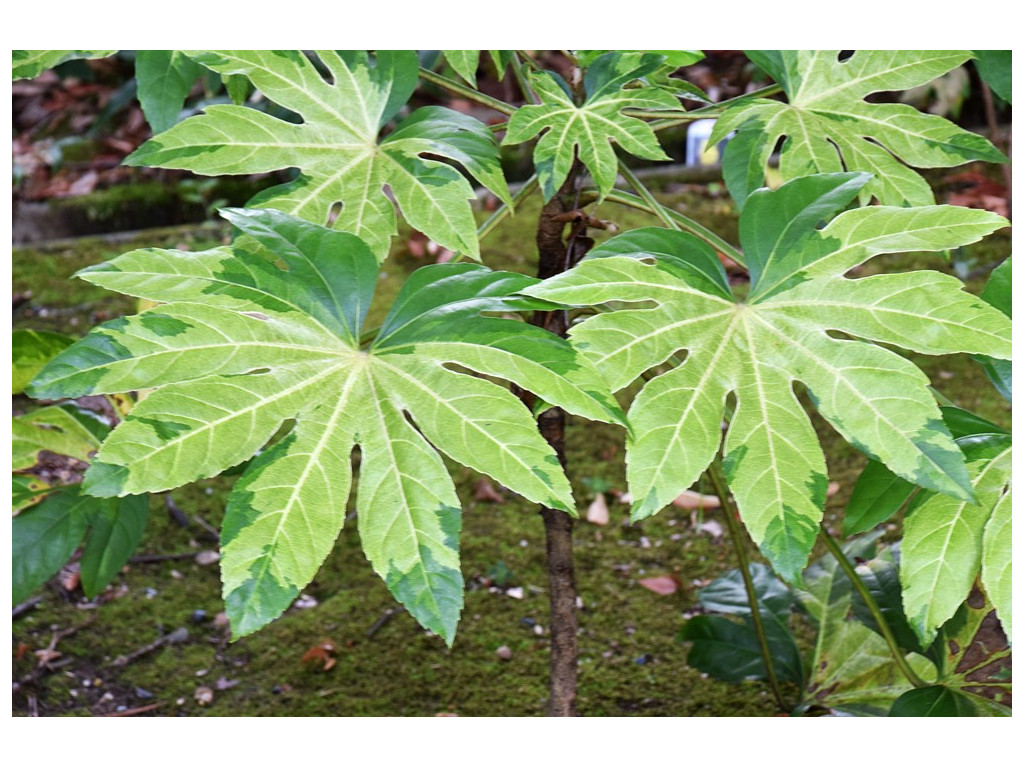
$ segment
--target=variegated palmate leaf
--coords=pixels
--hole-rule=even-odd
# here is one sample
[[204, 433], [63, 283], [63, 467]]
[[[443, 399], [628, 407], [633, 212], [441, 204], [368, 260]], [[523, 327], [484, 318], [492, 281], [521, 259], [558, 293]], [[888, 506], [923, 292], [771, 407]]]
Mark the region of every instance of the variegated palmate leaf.
[[[614, 238], [597, 248], [576, 268], [524, 291], [527, 295], [573, 305], [599, 305], [609, 302], [654, 302], [656, 306], [616, 309], [584, 320], [570, 331], [574, 345], [589, 356], [616, 391], [650, 369], [668, 363], [672, 369], [649, 380], [631, 405], [627, 462], [634, 520], [658, 511], [699, 478], [719, 450], [723, 417], [730, 394], [737, 400], [724, 447], [724, 467], [747, 529], [782, 576], [797, 579], [816, 537], [828, 485], [824, 456], [794, 384], [803, 384], [819, 413], [853, 444], [911, 482], [965, 499], [974, 497], [963, 458], [943, 423], [924, 374], [905, 359], [871, 340], [929, 354], [979, 351], [1003, 359], [1010, 357], [1010, 323], [1006, 317], [964, 290], [956, 278], [929, 271], [848, 279], [844, 273], [879, 253], [953, 248], [977, 240], [1007, 223], [989, 212], [938, 205], [914, 209], [871, 207], [847, 211], [818, 228], [850, 202], [869, 180], [867, 174], [843, 173], [811, 176], [751, 195], [740, 219], [740, 238], [750, 271], [750, 293], [742, 300], [733, 296], [715, 252], [686, 233], [652, 228]], [[859, 339], [835, 338], [834, 330]]]
[[557, 76], [548, 72], [531, 73], [530, 83], [543, 102], [538, 105], [527, 105], [518, 109], [510, 119], [503, 145], [521, 144], [544, 132], [534, 150], [534, 162], [545, 200], [550, 200], [564, 182], [577, 154], [592, 176], [601, 195], [607, 194], [614, 186], [618, 167], [613, 142], [635, 156], [655, 160], [669, 160], [652, 129], [643, 120], [621, 114], [623, 109], [673, 109], [679, 106], [677, 99], [666, 91], [653, 87], [625, 88], [626, 85], [659, 69], [665, 59], [662, 55], [630, 52], [605, 54], [599, 57], [587, 68], [584, 80], [586, 99], [582, 105], [575, 105], [570, 88]]
[[452, 641], [464, 595], [458, 553], [461, 506], [439, 453], [486, 474], [532, 501], [574, 513], [571, 490], [553, 450], [539, 434], [530, 411], [508, 389], [464, 370], [513, 381], [551, 403], [588, 418], [621, 422], [624, 418], [600, 377], [566, 341], [526, 323], [494, 315], [521, 305], [506, 297], [534, 285], [536, 279], [465, 263], [425, 266], [408, 280], [371, 345], [361, 345], [362, 325], [379, 276], [374, 256], [360, 239], [269, 210], [231, 210], [225, 214], [241, 233], [232, 246], [202, 252], [134, 251], [79, 274], [107, 288], [166, 303], [138, 315], [104, 324], [52, 361], [33, 382], [33, 394], [47, 397], [155, 387], [105, 442], [86, 478], [85, 490], [101, 497], [160, 490], [214, 475], [254, 455], [291, 419], [295, 425], [246, 469], [230, 497], [222, 538], [224, 596], [235, 636], [248, 634], [278, 616], [313, 578], [342, 528], [350, 486], [350, 453], [359, 445], [361, 456], [356, 504], [364, 552], [393, 593], [425, 627]]
[[191, 58], [220, 74], [244, 76], [271, 101], [299, 115], [301, 122], [291, 122], [245, 106], [214, 105], [148, 141], [126, 159], [127, 164], [187, 169], [205, 175], [260, 173], [294, 167], [302, 172], [296, 180], [261, 192], [250, 204], [274, 208], [318, 224], [327, 224], [337, 203], [342, 208], [332, 226], [363, 238], [379, 261], [386, 257], [391, 237], [397, 232], [394, 205], [384, 190], [388, 188], [408, 223], [441, 245], [479, 259], [476, 225], [469, 202], [476, 197], [467, 179], [455, 168], [437, 157], [454, 162], [505, 201], [510, 200], [492, 133], [477, 120], [443, 107], [430, 106], [416, 110], [383, 139], [377, 138], [383, 126], [395, 116], [415, 89], [418, 77], [418, 57], [411, 51], [378, 51], [373, 62], [365, 52], [317, 51], [318, 58], [330, 75], [328, 80], [304, 53], [297, 51], [186, 51]]
[[914, 631], [925, 646], [933, 640], [939, 627], [952, 617], [971, 592], [976, 579], [980, 577], [1008, 637], [1012, 637], [1011, 572], [1011, 467], [1012, 447], [1007, 447], [994, 458], [980, 459], [970, 464], [976, 498], [972, 500], [957, 499], [941, 495], [928, 495], [908, 511], [900, 561], [900, 581], [902, 585], [904, 609]]
[[767, 99], [751, 99], [729, 108], [718, 121], [709, 142], [714, 145], [735, 130], [737, 134], [726, 147], [722, 168], [729, 191], [742, 208], [749, 194], [763, 184], [765, 168], [779, 140], [785, 137], [778, 168], [785, 181], [810, 174], [847, 170], [871, 172], [875, 177], [861, 190], [862, 201], [875, 197], [884, 205], [929, 205], [935, 201], [927, 181], [910, 167], [929, 168], [955, 166], [973, 160], [1003, 162], [1007, 159], [985, 137], [963, 130], [940, 116], [922, 113], [907, 104], [868, 102], [864, 98], [877, 92], [903, 90], [927, 83], [972, 58], [971, 51], [860, 50], [841, 61], [839, 51], [747, 51], [748, 56], [784, 89], [789, 103]]

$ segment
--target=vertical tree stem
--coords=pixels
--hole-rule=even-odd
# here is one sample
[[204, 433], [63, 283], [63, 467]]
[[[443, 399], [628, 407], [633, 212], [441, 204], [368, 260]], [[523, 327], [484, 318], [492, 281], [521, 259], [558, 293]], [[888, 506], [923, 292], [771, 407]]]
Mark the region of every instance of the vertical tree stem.
[[823, 523], [820, 527], [822, 538], [828, 550], [836, 559], [840, 567], [850, 580], [867, 607], [887, 644], [898, 667], [914, 687], [922, 687], [928, 685], [914, 671], [907, 661], [905, 655], [899, 647], [891, 630], [880, 609], [864, 583], [843, 552], [840, 546], [827, 530]]
[[707, 471], [714, 490], [720, 501], [722, 509], [733, 543], [751, 611], [751, 616], [769, 684], [778, 707], [783, 711], [789, 711], [782, 695], [764, 628], [745, 547], [745, 533], [737, 520], [735, 511], [729, 499], [726, 481], [720, 465], [720, 461], [716, 458]]
[[[545, 530], [547, 563], [549, 578], [551, 649], [548, 716], [569, 717], [576, 715], [578, 667], [576, 593], [572, 544], [573, 519], [564, 512], [543, 506], [541, 512]], [[543, 280], [566, 270], [570, 255], [563, 239], [565, 223], [555, 218], [572, 208], [572, 199], [579, 168], [575, 165], [559, 192], [542, 208], [536, 238], [539, 256], [537, 276]], [[539, 431], [555, 451], [564, 469], [566, 463], [564, 449], [565, 414], [560, 408], [550, 408], [539, 416]], [[538, 312], [531, 319], [531, 323], [563, 337], [568, 326], [566, 313], [562, 311]], [[528, 393], [520, 395], [529, 408], [533, 406], [533, 397]]]

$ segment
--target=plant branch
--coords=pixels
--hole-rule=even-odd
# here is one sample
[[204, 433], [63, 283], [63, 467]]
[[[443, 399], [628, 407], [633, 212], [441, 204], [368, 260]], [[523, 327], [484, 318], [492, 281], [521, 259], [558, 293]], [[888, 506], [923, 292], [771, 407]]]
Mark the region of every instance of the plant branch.
[[619, 157], [619, 173], [647, 205], [648, 209], [655, 215], [670, 229], [681, 230], [680, 225], [673, 220], [666, 209], [632, 171], [623, 160]]
[[729, 107], [741, 101], [757, 98], [763, 98], [781, 93], [783, 89], [777, 83], [769, 86], [716, 103], [687, 112], [671, 110], [658, 111], [646, 110], [623, 110], [623, 114], [632, 117], [652, 119], [651, 128], [656, 131], [680, 125], [689, 122], [701, 119], [713, 119], [719, 117], [722, 112]]
[[[722, 238], [707, 228], [679, 212], [660, 206], [662, 210], [678, 224], [681, 229], [695, 235], [740, 265], [746, 267], [745, 258], [741, 252]], [[608, 201], [613, 202], [650, 213], [660, 218], [658, 211], [650, 206], [641, 198], [628, 193], [617, 190], [613, 190], [604, 198]]]
[[512, 205], [503, 204], [478, 228], [477, 235], [480, 242], [493, 232], [502, 221], [514, 213], [515, 208], [538, 187], [538, 178], [535, 173], [520, 188], [512, 197]]
[[420, 67], [419, 74], [422, 79], [444, 88], [453, 93], [483, 105], [507, 115], [514, 114], [516, 108], [498, 99], [489, 96], [430, 70], [424, 67]]
[[899, 647], [891, 630], [880, 609], [861, 578], [849, 561], [838, 543], [822, 523], [820, 527], [822, 538], [828, 550], [836, 559], [840, 567], [850, 580], [867, 607], [887, 644], [897, 665], [914, 687], [923, 687], [928, 685], [914, 671], [907, 661], [905, 655]]
[[744, 543], [744, 532], [736, 517], [736, 512], [729, 499], [726, 481], [717, 457], [708, 468], [708, 475], [715, 493], [719, 498], [723, 514], [727, 524], [745, 586], [752, 619], [767, 677], [778, 707], [783, 711], [789, 710], [782, 695], [763, 624], [759, 605], [750, 570], [750, 565]]
[[[523, 95], [524, 100], [534, 104], [540, 103], [539, 99], [530, 85], [520, 60], [520, 55], [518, 52], [514, 54], [514, 59], [511, 66], [513, 73]], [[532, 59], [527, 56], [527, 63], [535, 69], [540, 69]]]

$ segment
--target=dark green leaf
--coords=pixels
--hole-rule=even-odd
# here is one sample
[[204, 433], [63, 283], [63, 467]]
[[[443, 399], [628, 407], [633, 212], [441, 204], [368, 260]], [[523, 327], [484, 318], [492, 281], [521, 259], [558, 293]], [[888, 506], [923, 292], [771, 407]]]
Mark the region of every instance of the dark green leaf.
[[974, 717], [979, 715], [969, 698], [954, 690], [939, 685], [909, 690], [898, 698], [888, 713], [890, 717]]
[[95, 507], [90, 516], [90, 532], [82, 554], [80, 570], [83, 589], [87, 597], [93, 597], [100, 593], [120, 571], [134, 552], [142, 538], [148, 517], [149, 507], [148, 496], [126, 496], [120, 499], [93, 499]]
[[177, 123], [186, 99], [204, 69], [179, 51], [165, 50], [138, 50], [136, 57], [136, 76], [138, 87], [138, 97], [144, 114], [154, 134], [167, 130]]
[[[719, 577], [699, 592], [699, 601], [707, 611], [744, 616], [752, 614], [742, 574], [739, 570], [734, 569]], [[788, 615], [793, 602], [793, 596], [788, 587], [772, 573], [771, 569], [760, 563], [750, 563], [750, 571], [754, 586], [754, 590], [761, 611], [783, 618]]]
[[981, 77], [999, 97], [1008, 103], [1012, 103], [1012, 50], [977, 50], [973, 51], [976, 66]]
[[[679, 640], [693, 643], [687, 658], [688, 665], [725, 682], [737, 682], [748, 679], [766, 679], [767, 675], [752, 620], [748, 617], [740, 623], [724, 616], [701, 615], [688, 620], [678, 636]], [[772, 657], [776, 677], [780, 680], [803, 684], [802, 661], [797, 647], [787, 628], [771, 614], [765, 614], [763, 626]]]
[[58, 571], [70, 558], [84, 537], [96, 499], [81, 494], [77, 488], [68, 488], [45, 499], [33, 508], [23, 511], [12, 519], [12, 602], [19, 603]]

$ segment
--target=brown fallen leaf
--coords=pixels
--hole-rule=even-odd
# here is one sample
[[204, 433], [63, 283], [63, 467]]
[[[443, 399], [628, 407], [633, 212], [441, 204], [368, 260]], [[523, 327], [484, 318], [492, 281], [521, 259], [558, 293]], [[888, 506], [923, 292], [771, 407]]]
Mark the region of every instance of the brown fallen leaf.
[[326, 671], [334, 667], [337, 659], [333, 656], [336, 651], [336, 644], [327, 638], [305, 652], [300, 660], [302, 664], [317, 663], [322, 664], [322, 671]]
[[639, 580], [638, 583], [645, 588], [659, 595], [670, 595], [675, 593], [680, 586], [678, 578], [672, 575], [652, 577]]
[[476, 483], [474, 498], [479, 501], [483, 501], [497, 503], [503, 503], [505, 499], [502, 494], [498, 492], [488, 478], [483, 477]]
[[690, 490], [681, 493], [672, 503], [675, 506], [685, 509], [714, 509], [721, 507], [721, 502], [717, 496], [701, 494]]
[[587, 509], [586, 517], [587, 521], [599, 525], [607, 525], [609, 521], [609, 512], [606, 500], [603, 493], [598, 493]]

